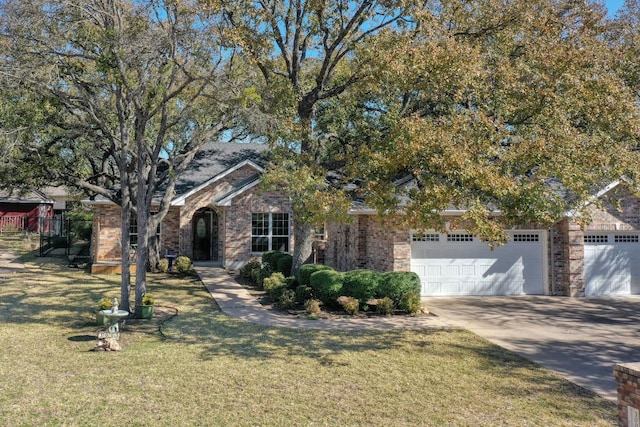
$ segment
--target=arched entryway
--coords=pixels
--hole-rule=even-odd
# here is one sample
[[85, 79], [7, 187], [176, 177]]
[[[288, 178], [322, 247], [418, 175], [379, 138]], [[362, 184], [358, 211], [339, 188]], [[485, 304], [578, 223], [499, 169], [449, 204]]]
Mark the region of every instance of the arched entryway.
[[209, 208], [204, 208], [199, 210], [194, 214], [192, 226], [193, 234], [193, 261], [218, 261], [218, 216], [215, 211]]

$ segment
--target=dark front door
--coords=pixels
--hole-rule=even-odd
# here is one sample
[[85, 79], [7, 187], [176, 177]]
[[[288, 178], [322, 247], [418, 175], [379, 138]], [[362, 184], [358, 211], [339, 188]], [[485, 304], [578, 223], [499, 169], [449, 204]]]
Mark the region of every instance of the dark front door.
[[194, 216], [193, 221], [193, 260], [212, 260], [212, 219], [214, 212], [211, 210], [207, 209], [198, 211]]

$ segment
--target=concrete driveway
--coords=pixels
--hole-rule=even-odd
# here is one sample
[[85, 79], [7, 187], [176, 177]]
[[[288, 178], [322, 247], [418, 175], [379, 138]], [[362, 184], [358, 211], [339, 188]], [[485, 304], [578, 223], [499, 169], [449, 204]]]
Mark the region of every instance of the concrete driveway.
[[494, 343], [517, 353], [547, 368], [555, 371], [570, 381], [593, 391], [607, 399], [617, 400], [616, 385], [613, 375], [614, 364], [622, 362], [640, 362], [640, 297], [608, 298], [541, 297], [433, 297], [421, 299], [424, 306], [451, 325], [465, 328]]

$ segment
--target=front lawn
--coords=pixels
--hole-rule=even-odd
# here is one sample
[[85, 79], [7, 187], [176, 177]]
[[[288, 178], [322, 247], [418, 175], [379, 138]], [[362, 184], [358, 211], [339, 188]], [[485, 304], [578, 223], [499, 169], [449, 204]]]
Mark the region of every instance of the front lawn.
[[178, 316], [124, 327], [121, 352], [90, 352], [95, 344], [94, 306], [103, 295], [119, 296], [119, 276], [97, 276], [42, 258], [26, 257], [26, 269], [0, 277], [0, 424], [8, 426], [92, 426], [115, 425], [144, 426], [615, 426], [616, 406], [521, 358], [465, 331], [347, 331], [293, 330], [255, 325], [227, 317], [219, 309], [198, 280], [151, 275], [149, 282], [160, 312], [177, 312]]

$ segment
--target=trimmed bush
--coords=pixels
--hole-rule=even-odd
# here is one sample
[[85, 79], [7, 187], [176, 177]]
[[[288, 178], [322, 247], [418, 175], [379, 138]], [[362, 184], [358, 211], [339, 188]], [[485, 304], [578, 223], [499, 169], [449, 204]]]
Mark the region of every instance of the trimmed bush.
[[348, 314], [355, 315], [359, 312], [359, 308], [360, 304], [359, 300], [355, 298], [343, 295], [338, 298], [337, 301]]
[[313, 297], [312, 288], [309, 286], [299, 286], [295, 287], [296, 301], [300, 303], [304, 303]]
[[157, 268], [160, 273], [167, 273], [169, 264], [167, 259], [161, 259], [158, 261]]
[[268, 277], [263, 279], [263, 288], [268, 294], [272, 302], [277, 302], [280, 298], [283, 293], [287, 288], [287, 284], [284, 275], [281, 273], [277, 272], [272, 274]]
[[379, 284], [377, 295], [380, 298], [388, 297], [392, 299], [396, 306], [400, 306], [403, 295], [412, 292], [417, 293], [419, 296], [421, 289], [421, 283], [417, 274], [413, 272], [386, 272], [381, 275], [381, 280]]
[[377, 312], [380, 314], [388, 315], [392, 315], [394, 310], [394, 303], [391, 298], [387, 297], [385, 297], [378, 300], [376, 307]]
[[298, 273], [297, 278], [299, 285], [305, 285], [310, 286], [310, 276], [314, 273], [318, 271], [325, 270], [333, 270], [333, 268], [329, 266], [322, 264], [305, 264], [299, 269]]
[[267, 251], [262, 254], [262, 260], [263, 264], [268, 264], [271, 268], [272, 271], [276, 271], [277, 265], [277, 257], [283, 252], [275, 251]]
[[413, 315], [417, 314], [420, 309], [420, 305], [421, 301], [419, 292], [408, 292], [402, 296], [400, 307], [403, 311], [404, 310], [410, 314]]
[[295, 307], [295, 292], [291, 289], [284, 288], [281, 293], [277, 301], [277, 304], [280, 309], [285, 310]]
[[192, 269], [192, 263], [190, 258], [185, 256], [178, 256], [175, 261], [175, 267], [178, 272], [184, 275], [190, 274]]
[[307, 314], [314, 315], [319, 314], [321, 311], [321, 303], [319, 300], [315, 299], [310, 299], [305, 302], [305, 309], [307, 313]]
[[259, 270], [263, 267], [261, 261], [256, 259], [252, 259], [243, 266], [240, 270], [240, 275], [245, 278], [255, 281], [254, 279], [256, 275], [255, 270]]
[[379, 283], [381, 281], [381, 277], [380, 273], [368, 270], [353, 270], [344, 274], [344, 280], [341, 295], [344, 295], [358, 299], [363, 304], [365, 304], [376, 295], [377, 295]]
[[293, 256], [287, 253], [284, 253], [275, 259], [277, 259], [277, 265], [275, 270], [283, 273], [287, 277], [291, 275], [291, 271], [293, 262]]
[[310, 275], [309, 281], [315, 297], [319, 299], [324, 305], [333, 307], [337, 306], [337, 298], [341, 295], [341, 291], [343, 286], [344, 274], [331, 269], [322, 269]]

